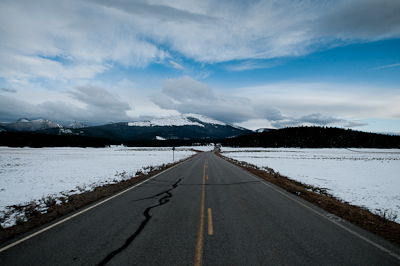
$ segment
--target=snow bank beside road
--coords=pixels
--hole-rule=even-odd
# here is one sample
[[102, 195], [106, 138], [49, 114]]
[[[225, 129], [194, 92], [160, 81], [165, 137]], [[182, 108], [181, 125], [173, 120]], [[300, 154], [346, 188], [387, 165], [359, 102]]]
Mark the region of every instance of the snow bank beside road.
[[[56, 198], [62, 196], [80, 193], [101, 185], [117, 182], [131, 175], [135, 176], [136, 172], [148, 166], [158, 166], [174, 162], [171, 148], [131, 148], [123, 147], [101, 148], [14, 148], [0, 147], [0, 212], [6, 210], [6, 206], [22, 204], [26, 204], [32, 201], [37, 201], [49, 195]], [[177, 147], [174, 153], [175, 161], [187, 158], [194, 154], [190, 147], [185, 148]], [[15, 221], [2, 222], [3, 227], [13, 225]]]
[[[357, 206], [364, 206], [374, 212], [376, 212], [388, 210], [389, 213], [400, 214], [400, 180], [399, 176], [400, 170], [400, 150], [396, 149], [309, 149], [283, 148], [236, 148], [222, 147], [223, 155], [241, 161], [245, 161], [260, 167], [266, 166], [281, 174], [298, 181], [321, 188], [327, 188], [328, 192], [341, 199]], [[400, 217], [397, 217], [396, 222], [400, 224]]]

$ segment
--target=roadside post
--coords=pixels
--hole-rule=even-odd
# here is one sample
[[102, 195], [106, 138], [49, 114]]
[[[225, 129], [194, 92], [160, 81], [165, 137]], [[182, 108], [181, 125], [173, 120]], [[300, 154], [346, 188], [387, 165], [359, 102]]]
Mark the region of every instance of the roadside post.
[[172, 147], [173, 155], [173, 162], [174, 160], [174, 155], [175, 147]]

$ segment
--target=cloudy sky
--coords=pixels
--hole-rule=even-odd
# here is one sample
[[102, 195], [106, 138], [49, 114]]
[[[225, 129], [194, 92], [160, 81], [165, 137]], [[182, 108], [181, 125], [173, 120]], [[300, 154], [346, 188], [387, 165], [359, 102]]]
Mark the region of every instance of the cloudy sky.
[[95, 0], [66, 1], [48, 0], [0, 0], [0, 122], [12, 122], [23, 117], [30, 119], [45, 118], [65, 125], [75, 121], [93, 125], [123, 121], [128, 122], [188, 113], [203, 114], [219, 120], [253, 129], [265, 127], [277, 128], [302, 125], [334, 126], [374, 132], [400, 132], [400, 1], [386, 0], [336, 0], [328, 1], [306, 0], [225, 1]]

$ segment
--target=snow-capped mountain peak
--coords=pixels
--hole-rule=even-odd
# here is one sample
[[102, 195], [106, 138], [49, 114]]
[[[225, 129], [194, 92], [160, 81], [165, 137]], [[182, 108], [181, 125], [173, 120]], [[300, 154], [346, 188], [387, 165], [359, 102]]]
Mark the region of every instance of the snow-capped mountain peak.
[[143, 127], [150, 126], [196, 126], [204, 127], [204, 124], [208, 124], [221, 125], [226, 126], [226, 124], [222, 122], [212, 118], [203, 115], [195, 114], [182, 114], [182, 115], [163, 118], [158, 119], [154, 119], [150, 121], [129, 122], [127, 126], [139, 126]]
[[18, 120], [17, 119], [16, 123], [23, 123], [30, 122], [30, 120], [26, 118], [22, 118]]
[[43, 130], [51, 128], [62, 128], [62, 126], [56, 123], [49, 120], [45, 119], [30, 120], [25, 118], [20, 118], [17, 122], [11, 123], [5, 126], [13, 131], [32, 131]]
[[226, 126], [227, 124], [225, 123], [210, 117], [204, 115], [189, 113], [191, 114], [182, 114], [181, 116], [186, 118], [189, 119], [193, 119], [193, 118], [198, 120], [204, 123], [219, 125]]
[[259, 128], [261, 129], [254, 130], [254, 132], [261, 133], [266, 132], [268, 132], [274, 129], [268, 128]]
[[72, 123], [66, 126], [67, 128], [78, 129], [87, 127], [87, 125], [85, 124], [79, 123], [75, 121], [75, 122]]

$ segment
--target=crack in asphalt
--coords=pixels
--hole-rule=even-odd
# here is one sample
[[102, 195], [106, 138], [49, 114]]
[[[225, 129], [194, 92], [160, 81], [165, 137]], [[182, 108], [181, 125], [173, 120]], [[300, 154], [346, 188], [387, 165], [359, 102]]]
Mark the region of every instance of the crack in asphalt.
[[[180, 186], [203, 186], [201, 185], [210, 186], [224, 186], [239, 185], [248, 184], [259, 183], [262, 181], [247, 181], [243, 182], [227, 183], [216, 183], [212, 184], [208, 183], [204, 184], [197, 183], [191, 184], [180, 184]], [[150, 199], [155, 198], [167, 192], [164, 191], [162, 192], [157, 194], [150, 197], [137, 199], [130, 201], [133, 202], [134, 202], [146, 200]], [[162, 187], [169, 186], [171, 185], [149, 186], [148, 185], [145, 187]], [[172, 183], [173, 182], [168, 181], [154, 180], [156, 181]]]
[[[211, 184], [213, 183], [207, 183], [203, 185], [207, 186], [224, 186], [237, 185], [250, 184], [257, 183], [261, 183], [261, 181], [247, 181], [245, 182], [241, 182], [225, 183], [217, 183]], [[188, 185], [190, 186], [191, 184], [186, 184], [184, 185]], [[201, 185], [199, 184], [192, 184], [194, 185]]]
[[204, 186], [223, 186], [240, 185], [248, 184], [263, 183], [260, 181], [244, 181], [246, 182], [241, 182], [223, 183], [207, 183], [203, 184], [199, 183], [187, 184], [183, 184], [180, 186]]
[[[208, 186], [225, 186], [236, 185], [253, 184], [257, 183], [258, 184], [263, 182], [259, 181], [243, 181], [245, 182], [240, 182], [222, 183], [207, 183], [203, 185]], [[204, 184], [200, 183], [195, 183], [191, 184], [182, 184], [179, 186], [201, 186]], [[153, 186], [148, 184], [146, 187], [159, 187], [168, 186], [166, 185], [155, 185]], [[144, 200], [156, 197], [157, 195], [147, 198], [139, 199], [133, 201], [137, 201]], [[162, 194], [161, 192], [160, 194]]]
[[158, 207], [167, 203], [172, 196], [171, 191], [177, 187], [182, 178], [179, 179], [179, 180], [172, 185], [172, 188], [157, 194], [151, 197], [145, 199], [148, 199], [154, 198], [163, 194], [167, 194], [165, 196], [160, 199], [159, 200], [159, 204], [148, 207], [144, 212], [145, 219], [141, 224], [134, 234], [129, 237], [121, 247], [111, 252], [98, 264], [99, 266], [106, 265], [110, 260], [121, 252], [129, 246], [145, 227], [152, 217], [149, 213], [151, 209]]

